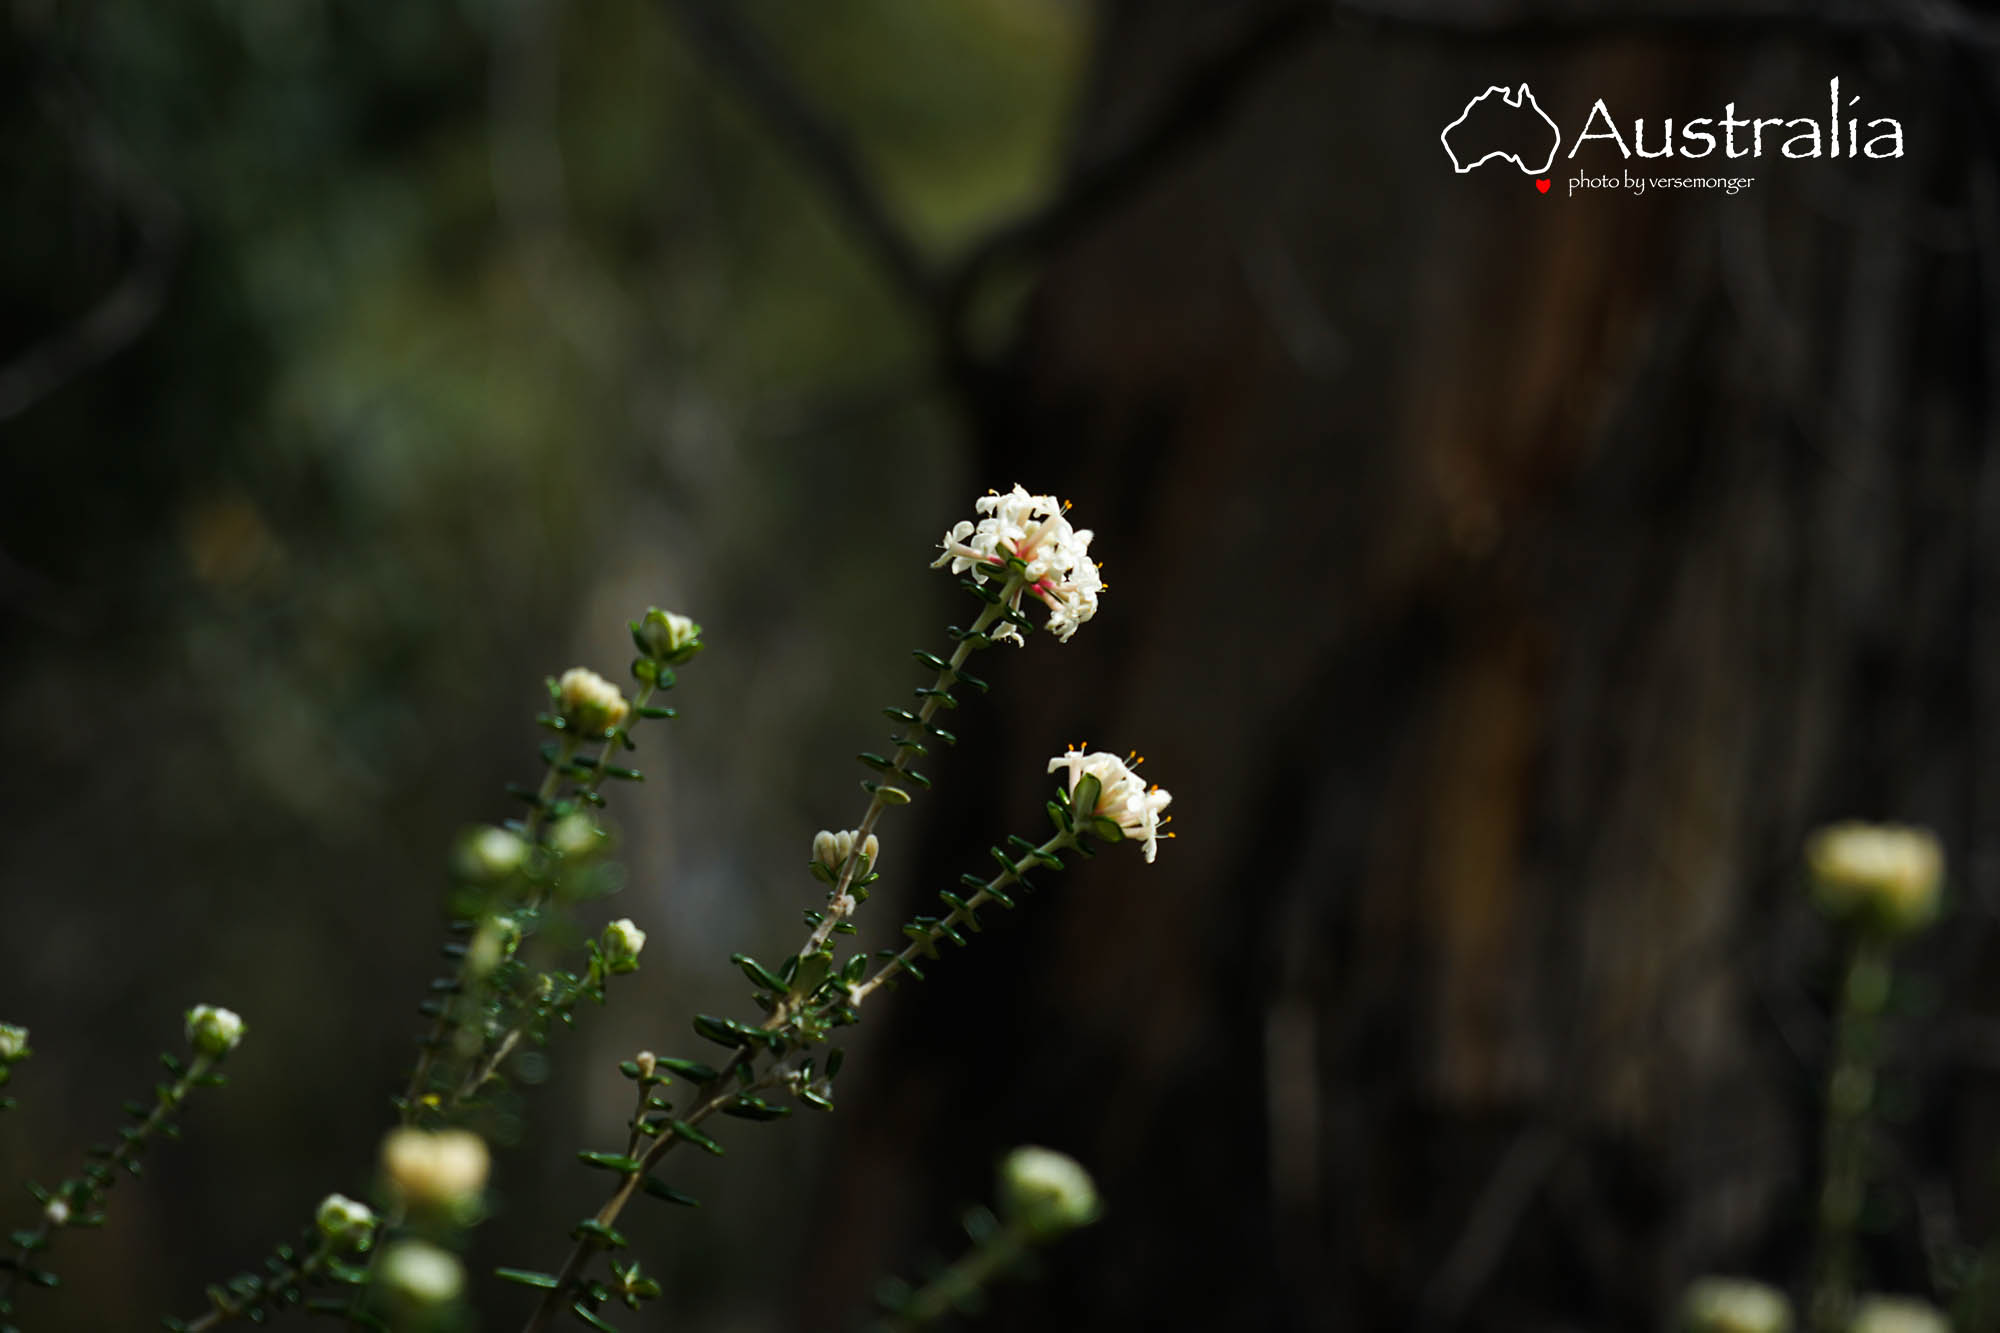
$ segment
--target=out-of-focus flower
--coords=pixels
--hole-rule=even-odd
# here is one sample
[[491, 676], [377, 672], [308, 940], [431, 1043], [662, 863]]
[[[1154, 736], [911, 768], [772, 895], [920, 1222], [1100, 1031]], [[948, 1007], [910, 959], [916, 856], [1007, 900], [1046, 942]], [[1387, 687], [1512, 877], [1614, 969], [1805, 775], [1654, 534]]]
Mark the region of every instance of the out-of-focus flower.
[[1928, 829], [1847, 821], [1818, 830], [1806, 842], [1806, 859], [1820, 906], [1832, 917], [1900, 936], [1919, 930], [1935, 919], [1940, 905], [1944, 865], [1941, 845]]
[[1950, 1325], [1944, 1314], [1924, 1301], [1912, 1298], [1870, 1296], [1863, 1299], [1857, 1306], [1849, 1326], [1850, 1333], [1950, 1333]]
[[1003, 1161], [999, 1171], [999, 1199], [1003, 1216], [1026, 1227], [1040, 1238], [1048, 1239], [1095, 1221], [1100, 1214], [1100, 1201], [1092, 1178], [1078, 1162], [1065, 1154], [1044, 1147], [1026, 1146], [1014, 1149]]
[[462, 1211], [476, 1203], [485, 1185], [490, 1167], [490, 1152], [479, 1135], [463, 1130], [428, 1131], [405, 1127], [393, 1130], [383, 1139], [382, 1167], [392, 1190], [410, 1206], [450, 1212]]
[[[1075, 811], [1078, 819], [1108, 818], [1125, 837], [1142, 841], [1146, 862], [1155, 861], [1158, 839], [1173, 836], [1161, 832], [1162, 827], [1172, 819], [1162, 814], [1173, 798], [1156, 784], [1149, 787], [1126, 761], [1109, 752], [1088, 752], [1076, 747], [1049, 761], [1048, 772], [1067, 771], [1069, 791], [1073, 798], [1082, 777], [1095, 778], [1100, 792], [1092, 809]], [[1144, 762], [1134, 755], [1133, 764]]]
[[[1072, 527], [1065, 514], [1065, 505], [1051, 495], [1032, 495], [1018, 484], [1007, 494], [990, 493], [975, 502], [982, 519], [958, 522], [943, 536], [942, 552], [932, 567], [950, 566], [953, 573], [975, 570], [989, 577], [1005, 577], [1010, 559], [1021, 560], [1023, 585], [1010, 598], [1010, 608], [1018, 613], [1022, 592], [1032, 592], [1048, 606], [1047, 628], [1063, 642], [1095, 614], [1103, 584], [1097, 567], [1087, 555], [1093, 532]], [[1005, 623], [992, 633], [993, 639], [1023, 643], [1017, 627]]]
[[377, 1279], [394, 1299], [419, 1308], [432, 1308], [449, 1304], [458, 1298], [464, 1287], [464, 1268], [456, 1257], [443, 1249], [420, 1240], [401, 1240], [383, 1253]]
[[459, 873], [466, 879], [487, 882], [504, 880], [520, 869], [526, 857], [527, 847], [521, 838], [506, 829], [491, 826], [469, 830], [460, 840], [455, 861]]
[[1703, 1277], [1690, 1285], [1682, 1302], [1682, 1326], [1686, 1333], [1788, 1333], [1794, 1324], [1791, 1307], [1783, 1293], [1771, 1286], [1747, 1279], [1723, 1277]]
[[0, 1065], [12, 1064], [25, 1059], [32, 1053], [28, 1043], [30, 1034], [27, 1028], [10, 1024], [0, 1023]]

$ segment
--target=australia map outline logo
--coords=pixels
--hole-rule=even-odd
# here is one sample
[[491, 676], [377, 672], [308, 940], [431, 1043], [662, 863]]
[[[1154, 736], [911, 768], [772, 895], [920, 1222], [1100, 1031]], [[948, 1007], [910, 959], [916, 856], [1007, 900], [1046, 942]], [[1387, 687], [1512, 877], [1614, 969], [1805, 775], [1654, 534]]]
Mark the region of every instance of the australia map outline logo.
[[[1539, 177], [1548, 172], [1560, 147], [1561, 130], [1537, 102], [1525, 81], [1514, 90], [1495, 84], [1469, 101], [1460, 115], [1443, 129], [1440, 138], [1457, 173], [1464, 174], [1495, 158], [1513, 162], [1524, 174]], [[1529, 165], [1545, 138], [1546, 148], [1537, 167]], [[1459, 147], [1453, 145], [1454, 132], [1458, 133]]]

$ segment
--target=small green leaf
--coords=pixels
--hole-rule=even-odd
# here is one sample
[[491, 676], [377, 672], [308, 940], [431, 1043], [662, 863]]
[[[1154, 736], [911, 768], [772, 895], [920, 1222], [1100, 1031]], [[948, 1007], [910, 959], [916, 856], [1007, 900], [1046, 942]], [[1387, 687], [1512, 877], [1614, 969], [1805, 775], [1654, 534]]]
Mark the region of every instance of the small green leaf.
[[558, 1279], [552, 1274], [537, 1271], [502, 1267], [494, 1270], [494, 1275], [501, 1280], [535, 1288], [552, 1289], [558, 1285]]
[[678, 1205], [692, 1207], [700, 1207], [699, 1200], [693, 1196], [677, 1190], [661, 1181], [649, 1176], [642, 1181], [642, 1187], [645, 1193], [655, 1198]]

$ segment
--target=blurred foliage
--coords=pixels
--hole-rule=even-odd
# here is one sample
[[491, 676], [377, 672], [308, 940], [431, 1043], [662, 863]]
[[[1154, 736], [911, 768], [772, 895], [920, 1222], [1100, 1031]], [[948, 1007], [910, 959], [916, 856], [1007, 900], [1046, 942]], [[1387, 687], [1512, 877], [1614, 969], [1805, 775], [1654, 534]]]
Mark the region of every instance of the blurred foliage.
[[[19, 831], [1, 850], [0, 1014], [33, 1028], [40, 1056], [10, 1087], [23, 1101], [0, 1137], [0, 1171], [54, 1178], [115, 1121], [119, 1091], [194, 998], [233, 1004], [257, 1030], [227, 1097], [195, 1109], [187, 1136], [66, 1261], [71, 1327], [127, 1326], [198, 1305], [200, 1286], [293, 1232], [327, 1189], [364, 1194], [371, 1151], [410, 1055], [452, 832], [505, 809], [499, 784], [530, 773], [538, 682], [575, 659], [622, 671], [622, 619], [652, 600], [698, 614], [717, 646], [644, 788], [620, 794], [635, 887], [616, 910], [668, 924], [647, 994], [557, 1061], [575, 1073], [720, 988], [718, 944], [759, 941], [760, 921], [794, 922], [810, 831], [858, 809], [844, 757], [878, 728], [869, 703], [904, 688], [903, 643], [932, 640], [950, 589], [918, 571], [964, 484], [954, 421], [930, 385], [922, 337], [814, 193], [682, 48], [666, 10], [634, 0], [369, 6], [301, 0], [64, 4], [22, 0], [0, 48], [0, 170], [10, 201], [0, 253], [0, 382], [18, 384], [79, 328], [87, 362], [7, 417], [0, 505], [0, 731], [15, 762], [0, 789]], [[1062, 0], [873, 4], [756, 6], [750, 12], [808, 91], [847, 123], [922, 238], [944, 245], [1031, 196], [1050, 178], [1085, 38], [1080, 10]], [[504, 1164], [495, 1257], [536, 1260], [552, 1241], [535, 1161]], [[109, 296], [125, 299], [133, 337], [88, 337]], [[721, 1234], [656, 1268], [713, 1261], [738, 1221], [721, 1208]], [[545, 1125], [550, 1179], [565, 1179], [570, 1132]]]

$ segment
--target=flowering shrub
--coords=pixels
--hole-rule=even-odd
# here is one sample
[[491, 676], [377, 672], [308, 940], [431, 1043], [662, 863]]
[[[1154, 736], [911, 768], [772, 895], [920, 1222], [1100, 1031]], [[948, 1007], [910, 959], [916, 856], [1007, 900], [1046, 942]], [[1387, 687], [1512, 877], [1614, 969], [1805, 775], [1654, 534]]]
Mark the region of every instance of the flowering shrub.
[[[694, 1202], [657, 1174], [677, 1148], [722, 1154], [717, 1117], [770, 1123], [801, 1107], [830, 1111], [844, 1054], [837, 1041], [875, 995], [905, 979], [920, 980], [944, 943], [966, 947], [984, 909], [1015, 907], [1032, 874], [1065, 869], [1064, 855], [1131, 840], [1153, 861], [1170, 797], [1112, 754], [1071, 751], [1048, 764], [1066, 778], [1046, 807], [1053, 830], [1040, 842], [1014, 835], [988, 849], [995, 867], [936, 893], [940, 909], [903, 924], [904, 947], [871, 953], [842, 947], [881, 872], [883, 816], [932, 786], [917, 760], [957, 738], [936, 719], [987, 684], [966, 670], [971, 655], [1000, 641], [1021, 645], [1036, 626], [1021, 610], [1030, 594], [1046, 608], [1045, 627], [1062, 642], [1098, 613], [1102, 582], [1087, 553], [1093, 534], [1070, 525], [1063, 503], [1018, 488], [978, 500], [979, 521], [954, 525], [935, 564], [949, 565], [981, 607], [968, 628], [950, 628], [951, 655], [915, 654], [933, 674], [908, 706], [884, 710], [895, 724], [886, 753], [863, 753], [865, 806], [853, 827], [812, 836], [807, 870], [825, 888], [824, 904], [807, 911], [805, 940], [768, 964], [740, 951], [729, 960], [752, 984], [756, 1015], [694, 1015], [693, 1033], [721, 1050], [708, 1060], [643, 1051], [620, 1065], [635, 1093], [622, 1144], [577, 1153], [581, 1165], [608, 1176], [605, 1200], [590, 1216], [562, 1228], [569, 1246], [553, 1269], [503, 1268], [495, 1276], [525, 1288], [525, 1329], [550, 1329], [559, 1318], [606, 1330], [610, 1305], [639, 1310], [662, 1294], [658, 1283], [617, 1258], [628, 1206], [640, 1196], [675, 1205]], [[541, 782], [510, 790], [524, 807], [519, 817], [462, 833], [452, 855], [453, 968], [422, 1006], [430, 1021], [382, 1142], [375, 1206], [329, 1192], [296, 1243], [278, 1244], [260, 1269], [209, 1287], [204, 1312], [166, 1325], [195, 1331], [303, 1305], [368, 1328], [444, 1329], [462, 1325], [470, 1275], [459, 1257], [464, 1233], [484, 1219], [492, 1156], [474, 1117], [524, 1049], [547, 1046], [584, 1005], [608, 1003], [611, 978], [638, 970], [648, 932], [629, 916], [582, 935], [580, 955], [565, 967], [559, 956], [579, 917], [618, 886], [598, 816], [612, 785], [642, 776], [623, 762], [640, 724], [675, 716], [657, 701], [705, 646], [700, 625], [680, 614], [652, 607], [632, 623], [631, 693], [584, 665], [549, 680]], [[12, 1333], [32, 1312], [25, 1288], [57, 1285], [48, 1256], [59, 1233], [100, 1220], [110, 1187], [171, 1124], [192, 1089], [220, 1084], [219, 1068], [248, 1032], [237, 1013], [204, 1003], [184, 1016], [191, 1058], [163, 1057], [172, 1078], [97, 1160], [51, 1189], [36, 1188], [39, 1223], [16, 1233], [0, 1274], [0, 1333]], [[968, 1254], [924, 1286], [884, 1285], [885, 1327], [913, 1328], [969, 1303], [984, 1285], [1019, 1265], [1029, 1251], [1097, 1218], [1096, 1191], [1082, 1165], [1047, 1148], [1017, 1151], [1001, 1168], [998, 1211], [970, 1215]], [[0, 1024], [0, 1083], [30, 1053], [25, 1029]]]

